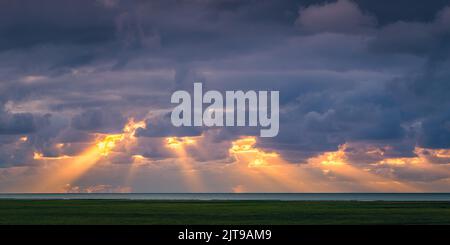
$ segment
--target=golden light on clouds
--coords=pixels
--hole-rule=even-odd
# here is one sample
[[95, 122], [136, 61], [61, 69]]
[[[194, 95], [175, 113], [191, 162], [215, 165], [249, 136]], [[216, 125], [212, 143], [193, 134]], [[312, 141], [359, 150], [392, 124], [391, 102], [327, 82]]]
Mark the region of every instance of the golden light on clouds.
[[176, 148], [174, 149], [180, 148], [186, 145], [192, 145], [196, 143], [196, 141], [194, 137], [167, 137], [166, 140], [166, 145], [170, 148]]
[[122, 141], [124, 136], [122, 135], [124, 134], [118, 134], [114, 135], [108, 135], [103, 139], [96, 144], [100, 154], [104, 156], [106, 156], [111, 152], [109, 151], [113, 150], [116, 145], [116, 142]]
[[319, 155], [308, 160], [308, 163], [319, 168], [327, 175], [343, 179], [361, 188], [373, 191], [400, 192], [415, 192], [419, 190], [411, 185], [400, 181], [388, 178], [371, 173], [369, 168], [359, 167], [348, 163], [346, 152], [347, 144], [339, 146], [338, 150], [333, 152], [326, 152]]
[[232, 142], [232, 146], [229, 150], [230, 154], [234, 155], [235, 157], [243, 159], [248, 162], [248, 167], [262, 167], [271, 164], [279, 163], [280, 159], [279, 160], [279, 155], [275, 152], [266, 152], [254, 147], [256, 143], [256, 137], [243, 137], [243, 138], [236, 140]]
[[320, 163], [323, 165], [328, 166], [340, 166], [344, 164], [345, 164], [345, 153], [343, 150], [339, 149], [338, 151], [332, 152], [327, 152], [322, 155]]
[[438, 149], [431, 153], [433, 155], [439, 158], [450, 158], [450, 150], [448, 149]]
[[146, 124], [144, 120], [139, 121], [135, 122], [133, 118], [131, 118], [124, 127], [123, 132], [125, 136], [134, 137], [134, 135], [137, 129], [140, 128], [146, 128]]
[[134, 119], [130, 119], [124, 127], [122, 134], [114, 134], [98, 135], [96, 142], [82, 153], [76, 156], [70, 157], [66, 156], [52, 157], [45, 157], [41, 152], [35, 152], [33, 158], [39, 161], [43, 161], [46, 165], [50, 165], [45, 173], [40, 176], [34, 186], [34, 191], [39, 192], [53, 192], [59, 188], [75, 181], [95, 165], [103, 158], [108, 156], [119, 144], [135, 140], [134, 134], [137, 129], [146, 125], [144, 121], [135, 122]]
[[235, 162], [229, 167], [234, 171], [233, 175], [241, 175], [241, 179], [248, 179], [246, 185], [239, 183], [239, 188], [233, 188], [233, 191], [238, 190], [240, 191], [245, 190], [250, 191], [261, 190], [272, 191], [281, 190], [291, 192], [306, 190], [305, 182], [311, 180], [311, 177], [297, 165], [288, 163], [282, 159], [278, 153], [274, 152], [267, 152], [256, 147], [257, 140], [256, 137], [243, 137], [232, 142], [232, 146], [229, 150], [229, 154], [235, 158]]
[[396, 165], [398, 166], [415, 165], [418, 167], [424, 167], [425, 165], [429, 165], [450, 164], [450, 150], [444, 149], [428, 149], [419, 147], [415, 147], [414, 152], [416, 156], [409, 157], [387, 158], [381, 160], [376, 164], [385, 165]]
[[[216, 191], [210, 186], [228, 186], [226, 191], [247, 192], [340, 192], [357, 191], [408, 192], [427, 191], [423, 184], [399, 178], [395, 171], [422, 171], [436, 175], [450, 175], [449, 164], [450, 150], [416, 148], [412, 157], [387, 157], [392, 150], [387, 146], [371, 146], [360, 148], [354, 144], [343, 144], [335, 151], [323, 152], [296, 163], [286, 161], [279, 152], [263, 148], [258, 145], [259, 138], [251, 136], [241, 137], [230, 142], [221, 142], [225, 155], [217, 160], [196, 160], [209, 155], [214, 148], [208, 135], [193, 137], [175, 137], [138, 139], [134, 135], [137, 129], [145, 126], [144, 120], [136, 122], [131, 119], [119, 134], [96, 134], [96, 140], [87, 145], [85, 150], [77, 155], [48, 156], [38, 151], [34, 152], [33, 159], [41, 164], [39, 175], [32, 183], [27, 183], [28, 188], [35, 192], [57, 192], [68, 184], [73, 184], [96, 166], [101, 166], [102, 171], [117, 171], [121, 168], [125, 186], [133, 186], [134, 182], [143, 177], [142, 173], [148, 171], [172, 171], [173, 176], [181, 176], [182, 183], [181, 190], [193, 192]], [[142, 153], [143, 148], [138, 144], [156, 139], [165, 152], [173, 152], [172, 158], [154, 159]], [[355, 153], [370, 156], [372, 162], [360, 164], [351, 160]], [[56, 143], [54, 148], [63, 152], [70, 144]], [[110, 164], [118, 159], [128, 164], [120, 167]], [[160, 179], [161, 184], [163, 184], [170, 179]], [[445, 179], [440, 182], [445, 183]]]
[[33, 159], [36, 160], [53, 160], [68, 159], [72, 157], [66, 155], [51, 157], [44, 156], [42, 153], [38, 152], [34, 152], [33, 155]]
[[140, 155], [132, 155], [132, 158], [136, 161], [140, 161], [146, 159], [144, 156]]
[[43, 154], [39, 152], [34, 152], [33, 155], [33, 159], [38, 160], [43, 158]]
[[418, 157], [405, 157], [401, 158], [387, 158], [380, 161], [376, 164], [385, 165], [396, 165], [400, 166], [410, 164], [420, 164], [422, 161], [423, 160]]
[[39, 176], [37, 181], [33, 186], [34, 192], [55, 192], [55, 190], [59, 191], [61, 187], [71, 183], [77, 179], [96, 164], [100, 157], [102, 156], [97, 147], [93, 146], [81, 154], [81, 155], [69, 158], [43, 158], [40, 160], [45, 160], [45, 163], [49, 165], [46, 171]]
[[166, 147], [174, 151], [177, 157], [176, 162], [180, 168], [181, 173], [184, 178], [185, 183], [187, 184], [190, 191], [196, 192], [200, 192], [205, 191], [205, 187], [194, 165], [194, 161], [192, 159], [189, 155], [186, 149], [187, 146], [195, 146], [197, 141], [195, 139], [203, 136], [198, 137], [168, 137], [165, 139], [166, 143]]
[[254, 152], [258, 150], [254, 148], [253, 148], [256, 143], [256, 137], [243, 137], [232, 142], [232, 146], [230, 150], [231, 153], [251, 152]]
[[[361, 190], [368, 191], [402, 192], [416, 192], [422, 190], [413, 184], [386, 176], [380, 175], [370, 169], [376, 165], [355, 165], [349, 162], [346, 151], [348, 145], [346, 144], [339, 146], [338, 150], [322, 153], [308, 159], [306, 163], [293, 164], [283, 160], [279, 154], [275, 152], [267, 152], [255, 146], [258, 140], [254, 137], [244, 137], [233, 142], [229, 150], [230, 154], [236, 158], [236, 163], [234, 166], [240, 173], [248, 177], [251, 181], [258, 184], [262, 190], [269, 191], [273, 189], [277, 191], [310, 192], [328, 192], [357, 191]], [[243, 190], [252, 191], [255, 187], [249, 189], [250, 183], [244, 184], [240, 183], [238, 190]], [[389, 162], [394, 162], [398, 160], [389, 158], [383, 160]], [[408, 161], [415, 161], [415, 158], [409, 158]]]
[[123, 129], [123, 133], [120, 134], [116, 134], [102, 135], [98, 141], [96, 145], [101, 155], [106, 156], [116, 147], [116, 144], [125, 140], [134, 140], [135, 138], [134, 134], [138, 128], [146, 128], [145, 121], [141, 121], [135, 122], [133, 118], [131, 118], [124, 127]]

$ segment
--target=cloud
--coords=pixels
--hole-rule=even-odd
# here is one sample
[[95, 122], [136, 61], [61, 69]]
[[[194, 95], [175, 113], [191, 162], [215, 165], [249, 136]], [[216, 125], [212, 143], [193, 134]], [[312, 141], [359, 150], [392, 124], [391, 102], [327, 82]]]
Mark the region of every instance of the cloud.
[[0, 135], [4, 135], [13, 134], [13, 135], [34, 133], [37, 130], [45, 125], [48, 121], [50, 116], [49, 114], [42, 116], [38, 115], [34, 115], [31, 113], [11, 113], [0, 108]]
[[[44, 0], [38, 4], [26, 1], [19, 1], [15, 2], [5, 1], [0, 4], [0, 23], [0, 50], [19, 49], [32, 47], [36, 45], [48, 43], [65, 44], [75, 43], [82, 44], [88, 44], [99, 43], [110, 40], [114, 37], [114, 23], [112, 17], [112, 13], [103, 9], [93, 1], [84, 1], [77, 3], [64, 3], [60, 1], [48, 0]], [[79, 13], [83, 13], [84, 19], [79, 19]], [[84, 34], [79, 36], [78, 31]]]
[[357, 33], [364, 32], [376, 25], [376, 19], [372, 16], [363, 12], [362, 11], [355, 2], [348, 0], [339, 0], [335, 2], [316, 5], [311, 5], [305, 8], [301, 8], [299, 11], [299, 16], [295, 23], [303, 30], [311, 32], [325, 32], [350, 33]]
[[108, 110], [92, 109], [83, 112], [73, 117], [71, 122], [71, 126], [76, 129], [81, 130], [93, 131], [98, 132], [117, 132], [121, 131], [127, 120], [123, 116], [120, 112]]
[[370, 50], [377, 52], [394, 53], [404, 53], [418, 55], [431, 55], [439, 50], [442, 50], [443, 47], [448, 40], [450, 32], [450, 7], [447, 7], [438, 12], [432, 22], [411, 22], [399, 21], [383, 26], [369, 45]]
[[25, 134], [35, 132], [36, 128], [33, 115], [29, 113], [22, 113], [12, 114], [12, 115], [4, 113], [0, 119], [0, 134]]
[[199, 136], [202, 134], [203, 129], [199, 127], [176, 127], [172, 125], [170, 117], [171, 117], [170, 113], [165, 113], [157, 117], [150, 118], [146, 120], [146, 128], [139, 128], [136, 132], [136, 136], [141, 137], [178, 137]]
[[430, 148], [450, 148], [450, 116], [448, 112], [441, 111], [438, 115], [426, 119], [422, 122], [421, 126], [421, 130], [419, 134], [419, 145], [423, 147]]
[[[342, 150], [343, 144], [349, 168], [365, 169], [374, 174], [404, 181], [420, 180], [420, 168], [410, 165], [406, 168], [380, 163], [384, 160], [406, 158], [411, 162], [419, 155], [419, 160], [433, 166], [445, 166], [449, 161], [434, 151], [449, 149], [448, 123], [450, 63], [449, 58], [449, 8], [442, 2], [424, 4], [420, 1], [397, 2], [385, 1], [227, 1], [88, 1], [66, 2], [46, 0], [38, 3], [28, 1], [0, 2], [0, 102], [0, 162], [2, 171], [15, 174], [18, 168], [30, 168], [26, 172], [38, 172], [42, 163], [55, 162], [55, 158], [73, 158], [92, 148], [106, 134], [120, 134], [128, 119], [144, 120], [146, 125], [137, 129], [133, 139], [120, 141], [111, 152], [100, 160], [90, 178], [94, 179], [96, 173], [112, 174], [107, 181], [80, 183], [76, 186], [94, 186], [99, 183], [117, 186], [121, 174], [136, 168], [146, 174], [137, 178], [134, 190], [176, 190], [182, 183], [182, 172], [195, 172], [213, 186], [225, 191], [258, 190], [256, 182], [252, 184], [244, 174], [257, 170], [234, 171], [232, 167], [249, 165], [229, 153], [234, 141], [242, 137], [258, 135], [259, 129], [234, 127], [226, 128], [176, 128], [170, 124], [170, 94], [177, 89], [192, 89], [193, 82], [203, 82], [206, 90], [280, 90], [280, 134], [274, 139], [258, 139], [254, 146], [262, 152], [276, 152], [286, 165], [282, 169], [295, 172], [301, 169], [294, 183], [302, 187], [300, 179], [313, 176], [324, 181], [321, 185], [332, 189], [334, 177], [342, 190], [373, 190], [362, 184], [356, 188], [352, 178], [310, 163]], [[183, 143], [183, 137], [195, 138], [196, 144], [184, 145], [183, 152], [167, 146], [167, 136]], [[441, 181], [436, 188], [444, 186], [445, 179], [433, 169], [425, 179]], [[179, 162], [190, 162], [193, 168], [188, 171], [179, 166]], [[222, 171], [226, 171], [230, 183], [221, 182]], [[178, 177], [162, 188], [158, 182]], [[424, 148], [429, 154], [417, 154], [416, 147]], [[41, 160], [32, 159], [35, 152], [40, 154]], [[188, 161], [179, 161], [181, 154]]]

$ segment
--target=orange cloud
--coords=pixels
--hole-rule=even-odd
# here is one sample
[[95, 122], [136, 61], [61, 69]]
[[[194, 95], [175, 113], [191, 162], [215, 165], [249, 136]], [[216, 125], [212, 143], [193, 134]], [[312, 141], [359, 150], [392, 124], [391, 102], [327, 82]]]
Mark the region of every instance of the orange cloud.
[[55, 192], [62, 186], [72, 183], [79, 178], [90, 169], [104, 158], [106, 158], [120, 143], [127, 143], [135, 141], [134, 132], [141, 127], [145, 127], [145, 122], [143, 121], [136, 122], [131, 118], [125, 126], [121, 134], [99, 135], [98, 134], [97, 141], [80, 155], [71, 157], [66, 156], [54, 157], [45, 157], [42, 153], [36, 152], [34, 154], [34, 159], [43, 162], [45, 165], [45, 171], [37, 176], [35, 182], [32, 186], [33, 192]]

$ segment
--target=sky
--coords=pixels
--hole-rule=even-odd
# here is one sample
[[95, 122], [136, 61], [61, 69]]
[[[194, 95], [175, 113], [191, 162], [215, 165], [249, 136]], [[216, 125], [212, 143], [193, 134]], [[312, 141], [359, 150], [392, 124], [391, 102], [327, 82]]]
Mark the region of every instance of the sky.
[[[450, 1], [390, 1], [348, 0], [326, 1], [298, 0], [275, 1], [259, 0], [194, 0], [124, 1], [120, 0], [74, 1], [41, 0], [1, 0], [0, 5], [0, 192], [306, 192], [450, 192]], [[275, 138], [260, 138], [258, 129], [246, 127], [172, 127], [170, 114], [174, 106], [170, 101], [171, 94], [178, 90], [192, 91], [194, 82], [202, 82], [205, 90], [275, 90], [280, 92], [280, 132]]]

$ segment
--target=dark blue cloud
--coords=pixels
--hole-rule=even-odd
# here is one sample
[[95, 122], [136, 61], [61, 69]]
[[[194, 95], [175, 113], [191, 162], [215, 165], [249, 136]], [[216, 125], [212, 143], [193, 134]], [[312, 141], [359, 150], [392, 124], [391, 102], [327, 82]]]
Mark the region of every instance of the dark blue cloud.
[[71, 122], [71, 126], [76, 129], [97, 132], [121, 132], [124, 126], [127, 121], [121, 113], [107, 109], [103, 110], [99, 109], [90, 109], [92, 110], [87, 110], [73, 117]]
[[28, 134], [36, 132], [39, 129], [43, 127], [48, 123], [50, 115], [43, 115], [45, 116], [38, 115], [34, 115], [31, 113], [11, 113], [0, 109], [0, 135], [5, 135], [11, 134], [13, 135]]
[[450, 114], [446, 111], [442, 111], [441, 114], [426, 119], [422, 122], [420, 135], [419, 139], [419, 143], [422, 147], [431, 148], [450, 148]]
[[178, 137], [201, 136], [203, 129], [200, 127], [176, 127], [171, 124], [170, 115], [166, 113], [160, 117], [156, 117], [146, 120], [146, 128], [138, 128], [136, 132], [136, 136], [141, 137]]

